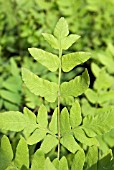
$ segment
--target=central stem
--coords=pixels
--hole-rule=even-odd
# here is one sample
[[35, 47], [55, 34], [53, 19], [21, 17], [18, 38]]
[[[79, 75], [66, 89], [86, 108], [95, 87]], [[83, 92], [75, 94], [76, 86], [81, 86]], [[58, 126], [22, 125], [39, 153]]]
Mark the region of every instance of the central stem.
[[60, 83], [61, 79], [61, 68], [62, 58], [61, 60], [62, 56], [62, 51], [60, 48], [59, 53], [60, 64], [59, 67], [59, 71], [58, 84], [58, 160], [60, 157], [60, 136], [61, 138], [60, 129], [60, 99], [61, 95], [60, 86], [61, 81]]

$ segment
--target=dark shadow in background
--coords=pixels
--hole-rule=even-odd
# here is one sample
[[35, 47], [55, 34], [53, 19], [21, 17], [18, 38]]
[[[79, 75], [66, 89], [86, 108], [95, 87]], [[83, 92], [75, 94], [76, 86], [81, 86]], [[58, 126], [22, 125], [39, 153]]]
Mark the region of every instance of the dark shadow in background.
[[106, 155], [105, 157], [102, 157], [104, 158], [100, 160], [95, 164], [94, 164], [90, 167], [83, 170], [114, 170], [114, 159], [111, 160], [110, 158], [110, 154]]

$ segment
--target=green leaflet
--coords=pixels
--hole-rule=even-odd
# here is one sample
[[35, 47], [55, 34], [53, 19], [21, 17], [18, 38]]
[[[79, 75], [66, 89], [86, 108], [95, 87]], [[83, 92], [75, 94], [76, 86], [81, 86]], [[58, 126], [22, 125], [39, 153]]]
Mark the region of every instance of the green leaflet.
[[110, 103], [111, 99], [113, 102], [114, 98], [114, 90], [109, 90], [111, 91], [107, 91], [100, 95], [99, 98], [99, 103], [101, 104], [109, 101]]
[[[15, 75], [13, 76], [18, 77], [19, 76], [19, 72], [20, 72], [16, 62], [13, 57], [12, 59], [11, 57], [10, 61], [11, 65], [11, 71], [12, 75]], [[20, 81], [21, 81], [21, 80], [20, 79]]]
[[72, 80], [68, 82], [65, 82], [61, 84], [61, 96], [63, 97], [72, 96], [76, 97], [80, 95], [85, 92], [85, 89], [86, 91], [89, 85], [89, 76], [87, 70], [85, 70], [82, 74], [81, 76], [78, 76]]
[[91, 137], [95, 137], [97, 135], [102, 135], [102, 134], [107, 132], [111, 130], [114, 126], [114, 109], [111, 109], [107, 111], [105, 111], [105, 108], [103, 112], [101, 109], [101, 113], [99, 109], [98, 113], [96, 112], [97, 113], [93, 116], [94, 115], [89, 115], [84, 118], [82, 127], [86, 133], [87, 135], [87, 136]]
[[74, 68], [74, 67], [87, 61], [90, 57], [90, 53], [86, 52], [74, 52], [76, 53], [72, 53], [64, 55], [63, 54], [62, 61], [62, 68], [64, 72], [68, 72]]
[[79, 125], [80, 125], [82, 121], [81, 110], [80, 106], [78, 101], [77, 101], [75, 102], [74, 102], [70, 110], [70, 123], [72, 127], [73, 128], [74, 128]]
[[60, 125], [61, 129], [61, 134], [62, 136], [68, 133], [71, 133], [71, 130], [69, 118], [69, 114], [67, 108], [63, 108], [61, 112], [61, 117], [60, 121], [61, 127]]
[[31, 132], [33, 132], [27, 139], [27, 143], [30, 145], [32, 145], [39, 142], [43, 139], [44, 139], [48, 130], [47, 131], [48, 119], [47, 110], [45, 106], [42, 104], [39, 109], [38, 111], [37, 120], [38, 125], [37, 123], [37, 128], [34, 132], [34, 130]]
[[[99, 143], [99, 148], [103, 153], [106, 153], [109, 150], [109, 147], [108, 146], [111, 146], [111, 143], [113, 147], [113, 143], [114, 143], [113, 137], [112, 134], [113, 134], [112, 131], [114, 130], [113, 128], [111, 131], [103, 135], [98, 135], [98, 136], [96, 136], [97, 139]], [[109, 137], [106, 136], [109, 135]], [[107, 144], [109, 144], [107, 145]], [[111, 134], [111, 135], [110, 134]], [[111, 138], [110, 137], [111, 137]], [[110, 140], [111, 139], [111, 140]]]
[[50, 71], [54, 72], [58, 69], [60, 61], [58, 57], [59, 56], [57, 56], [53, 54], [40, 49], [34, 48], [30, 48], [28, 49], [30, 53], [33, 57], [33, 58], [43, 65], [47, 67]]
[[[33, 125], [33, 128], [31, 128], [31, 132], [29, 135], [28, 137], [27, 135], [27, 143], [30, 145], [32, 145], [36, 143], [41, 141], [45, 137], [48, 130], [47, 129], [48, 122], [47, 111], [46, 107], [43, 105], [41, 105], [38, 111], [37, 119], [36, 117], [32, 112], [31, 116], [31, 120], [33, 115], [35, 116], [33, 123], [32, 121], [30, 126], [29, 128], [28, 126], [28, 129], [26, 130], [30, 129]], [[36, 124], [36, 120], [37, 122], [39, 124]], [[34, 126], [35, 125], [35, 128]]]
[[104, 105], [107, 101], [107, 104], [109, 101], [109, 103], [114, 100], [114, 90], [110, 90], [102, 93], [100, 94], [95, 91], [91, 89], [87, 89], [85, 93], [86, 96], [89, 101], [94, 104], [97, 103], [98, 103], [102, 106], [103, 103]]
[[34, 113], [27, 108], [24, 108], [24, 116], [26, 120], [27, 123], [23, 131], [24, 136], [26, 137], [24, 138], [28, 138], [30, 135], [37, 127], [36, 121], [36, 117]]
[[84, 151], [80, 150], [79, 152], [78, 150], [76, 154], [75, 154], [71, 168], [71, 170], [83, 170], [83, 168], [85, 160], [85, 156]]
[[41, 105], [38, 112], [37, 119], [37, 123], [38, 123], [40, 127], [46, 128], [48, 124], [48, 116], [46, 107], [43, 105]]
[[40, 148], [42, 149], [44, 153], [48, 153], [50, 151], [55, 147], [57, 146], [58, 142], [57, 138], [56, 137], [51, 135], [47, 135], [44, 139], [44, 141], [42, 143]]
[[31, 134], [32, 135], [28, 137], [27, 140], [27, 144], [31, 145], [35, 144], [39, 142], [43, 139], [44, 139], [44, 138], [46, 135], [46, 130], [42, 129], [37, 129]]
[[[111, 76], [107, 73], [106, 72], [104, 68], [102, 69], [101, 69], [97, 78], [94, 84], [94, 89], [98, 90], [96, 91], [104, 90], [108, 89], [113, 83], [114, 81], [112, 76]], [[101, 83], [102, 82], [104, 83]]]
[[57, 170], [60, 170], [60, 165], [59, 167], [60, 161], [57, 159], [59, 158], [55, 158], [52, 163], [53, 163], [53, 164]]
[[27, 69], [23, 68], [22, 71], [22, 77], [24, 82], [30, 91], [36, 95], [38, 95], [45, 98], [48, 102], [55, 102], [55, 101], [57, 97], [58, 85], [56, 83], [52, 82], [50, 82], [41, 78], [40, 78], [33, 73]]
[[49, 158], [47, 158], [45, 162], [45, 166], [44, 170], [57, 170], [51, 162]]
[[9, 110], [18, 111], [19, 109], [20, 108], [16, 105], [6, 101], [3, 101], [3, 103], [6, 109]]
[[63, 50], [67, 50], [71, 45], [77, 41], [80, 37], [79, 35], [71, 34], [69, 36], [65, 37], [62, 39], [61, 40], [61, 47]]
[[98, 77], [99, 73], [101, 69], [99, 68], [97, 64], [93, 63], [91, 65], [91, 69], [95, 77]]
[[[109, 73], [113, 74], [114, 72], [114, 60], [113, 56], [112, 56], [108, 54], [103, 54], [104, 55], [101, 54], [97, 56], [99, 57], [98, 58], [101, 63], [105, 66], [106, 66], [107, 70], [108, 68]], [[108, 58], [107, 56], [108, 55]]]
[[2, 103], [5, 107], [8, 111], [9, 110], [18, 111], [19, 110], [19, 106], [16, 105], [6, 101], [1, 101], [4, 103]]
[[71, 34], [68, 36], [69, 32], [68, 25], [66, 21], [62, 16], [57, 23], [55, 28], [54, 31], [54, 36], [53, 36], [49, 34], [44, 34], [45, 39], [48, 41], [51, 46], [53, 46], [53, 48], [58, 49], [66, 50], [67, 49], [81, 37], [79, 35]]
[[57, 108], [56, 108], [53, 113], [50, 124], [49, 125], [49, 129], [55, 134], [57, 134]]
[[36, 107], [41, 105], [42, 103], [42, 101], [43, 99], [30, 92], [30, 90], [26, 88], [25, 91], [26, 94], [25, 97], [26, 106], [32, 109], [34, 109]]
[[29, 167], [29, 152], [27, 144], [24, 138], [21, 138], [17, 146], [16, 150], [16, 154], [14, 162], [17, 167], [20, 168], [23, 166], [27, 167], [28, 169]]
[[75, 140], [73, 136], [68, 134], [64, 135], [61, 139], [61, 144], [68, 150], [73, 153], [77, 152], [76, 151], [81, 149], [77, 142]]
[[36, 151], [33, 157], [32, 161], [31, 170], [44, 170], [45, 160], [44, 154], [42, 150], [40, 149]]
[[36, 117], [34, 113], [27, 108], [25, 106], [24, 110], [24, 114], [28, 120], [32, 122], [32, 123], [36, 123]]
[[86, 90], [85, 94], [87, 98], [90, 102], [94, 104], [97, 103], [98, 103], [99, 97], [99, 95], [93, 90], [89, 88], [89, 89]]
[[87, 166], [89, 170], [97, 170], [97, 166], [98, 156], [98, 148], [95, 146], [91, 146], [93, 147], [89, 147], [88, 150], [86, 158]]
[[20, 105], [21, 101], [21, 98], [19, 94], [17, 93], [6, 90], [0, 90], [0, 94], [2, 98], [7, 100], [15, 104]]
[[18, 132], [24, 130], [24, 132], [23, 132], [26, 137], [33, 131], [37, 128], [37, 123], [36, 125], [35, 116], [34, 118], [35, 114], [33, 117], [33, 113], [27, 109], [24, 109], [24, 114], [20, 113], [22, 112], [15, 111], [11, 111], [5, 112], [0, 114], [0, 129], [13, 131]]
[[61, 96], [61, 104], [65, 105], [72, 106], [72, 103], [74, 103], [74, 97], [70, 96], [66, 97], [62, 98]]
[[[69, 127], [69, 130], [71, 125], [72, 129], [72, 132], [70, 130], [68, 131], [65, 133], [67, 133], [66, 136], [69, 133], [71, 133], [73, 132], [74, 133], [74, 137], [77, 138], [75, 139], [82, 143], [89, 146], [96, 145], [98, 146], [98, 142], [96, 138], [91, 138], [87, 136], [86, 135], [84, 131], [83, 130], [82, 128], [81, 130], [81, 126], [78, 126], [81, 124], [82, 120], [81, 113], [81, 109], [79, 104], [78, 101], [75, 101], [72, 106], [70, 110], [70, 124], [67, 122], [69, 122], [68, 119], [69, 121], [69, 116], [66, 117], [67, 114], [65, 113], [64, 119], [61, 118], [61, 121], [64, 122], [63, 126], [64, 128], [67, 127], [67, 128]], [[66, 124], [66, 125], [65, 127], [65, 122]], [[62, 113], [61, 114], [62, 116]]]
[[59, 164], [60, 170], [68, 170], [68, 166], [67, 159], [64, 157], [62, 157]]
[[57, 170], [69, 170], [68, 167], [67, 159], [63, 156], [60, 160], [56, 159], [58, 158], [54, 159], [53, 163]]
[[69, 33], [68, 25], [66, 21], [62, 16], [57, 23], [54, 30], [54, 36], [57, 37], [58, 40], [60, 40], [68, 35]]
[[21, 112], [15, 111], [10, 111], [8, 112], [0, 113], [0, 129], [8, 130], [12, 131], [16, 131], [16, 132], [20, 131], [24, 129], [26, 125], [26, 120], [24, 116]]
[[9, 140], [7, 136], [4, 135], [1, 140], [1, 150], [5, 153], [6, 153], [7, 156], [9, 160], [12, 160], [13, 158], [13, 153], [11, 145]]
[[71, 152], [74, 153], [79, 149], [81, 148], [79, 146], [72, 135], [72, 134], [69, 118], [69, 114], [67, 108], [63, 108], [63, 110], [61, 112], [61, 120], [60, 118], [61, 122], [60, 121], [61, 125], [61, 133], [62, 137], [61, 140], [61, 144]]
[[17, 93], [18, 95], [17, 91], [18, 93], [21, 89], [22, 82], [21, 77], [18, 76], [14, 77], [13, 76], [9, 77], [5, 82], [4, 80], [2, 84], [4, 88], [12, 92], [14, 92], [14, 94]]
[[0, 156], [0, 168], [1, 170], [5, 170], [11, 162], [13, 158], [13, 153], [11, 145], [9, 140], [7, 136], [3, 136], [1, 140]]
[[58, 40], [51, 34], [46, 33], [42, 33], [42, 34], [44, 38], [52, 47], [52, 48], [57, 49], [59, 49]]
[[90, 146], [94, 145], [99, 146], [99, 144], [96, 138], [91, 138], [87, 136], [83, 130], [83, 128], [82, 130], [79, 126], [79, 128], [76, 128], [73, 130], [75, 138], [80, 142], [88, 146]]
[[[69, 36], [65, 37], [62, 39], [61, 38], [61, 49], [66, 50], [74, 43], [81, 37], [79, 35], [71, 34]], [[59, 40], [55, 38], [52, 34], [45, 33], [41, 34], [43, 35], [45, 39], [52, 47], [52, 48], [57, 49], [59, 49], [60, 48], [59, 44]]]

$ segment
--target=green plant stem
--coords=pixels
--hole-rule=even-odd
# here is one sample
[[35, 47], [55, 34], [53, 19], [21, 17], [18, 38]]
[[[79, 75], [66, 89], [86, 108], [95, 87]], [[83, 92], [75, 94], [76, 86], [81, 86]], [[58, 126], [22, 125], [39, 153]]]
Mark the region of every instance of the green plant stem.
[[60, 62], [59, 71], [58, 84], [58, 160], [60, 157], [60, 136], [61, 138], [60, 129], [60, 101], [61, 95], [60, 88], [61, 74], [61, 68], [62, 58], [61, 60], [62, 56], [62, 51], [60, 48], [59, 52], [59, 56]]

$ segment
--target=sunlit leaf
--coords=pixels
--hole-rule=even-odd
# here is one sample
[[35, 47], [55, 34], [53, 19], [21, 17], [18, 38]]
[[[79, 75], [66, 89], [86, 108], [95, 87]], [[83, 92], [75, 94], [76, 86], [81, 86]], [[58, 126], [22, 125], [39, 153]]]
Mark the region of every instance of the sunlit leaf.
[[8, 137], [4, 136], [3, 136], [1, 140], [0, 156], [0, 168], [1, 170], [5, 170], [8, 166], [9, 165], [10, 165], [13, 158], [13, 151], [9, 140]]
[[28, 49], [30, 53], [33, 57], [33, 58], [43, 65], [47, 67], [50, 71], [54, 72], [58, 69], [59, 65], [60, 62], [58, 57], [57, 56], [53, 54], [40, 49], [34, 48], [30, 48]]
[[72, 127], [73, 128], [74, 128], [79, 125], [80, 125], [81, 121], [82, 121], [81, 110], [80, 106], [78, 101], [74, 102], [70, 110], [70, 123]]
[[62, 61], [62, 68], [64, 72], [68, 72], [74, 68], [74, 67], [87, 61], [90, 57], [90, 53], [84, 52], [74, 52], [76, 53], [72, 53], [64, 55], [63, 54]]
[[36, 95], [43, 97], [48, 101], [51, 102], [55, 102], [55, 101], [57, 97], [58, 86], [57, 84], [53, 82], [49, 82], [48, 80], [43, 80], [45, 79], [40, 78], [36, 75], [27, 69], [23, 68], [22, 71], [22, 77], [24, 81], [24, 82], [30, 91]]
[[60, 114], [61, 118], [60, 120], [62, 121], [60, 121], [61, 125], [60, 124], [61, 130], [60, 128], [61, 132], [61, 136], [62, 135], [69, 133], [71, 129], [69, 119], [69, 114], [67, 108], [63, 108], [61, 112], [61, 116]]
[[50, 124], [49, 123], [49, 128], [55, 135], [57, 132], [57, 108], [56, 108], [53, 113]]
[[43, 151], [41, 151], [40, 149], [38, 150], [34, 153], [32, 161], [31, 170], [44, 170], [45, 161], [45, 157]]
[[97, 103], [98, 103], [99, 97], [99, 95], [97, 94], [98, 93], [93, 90], [89, 88], [88, 88], [85, 93], [86, 96], [89, 101], [94, 104]]
[[[104, 68], [102, 69], [101, 69], [97, 78], [94, 84], [94, 88], [99, 91], [101, 90], [105, 90], [109, 88], [110, 86], [111, 88], [111, 84], [112, 85], [114, 81], [112, 76], [111, 76], [106, 72]], [[102, 82], [104, 83], [101, 83]]]
[[77, 142], [75, 140], [73, 136], [69, 134], [64, 135], [61, 139], [61, 144], [68, 150], [73, 153], [77, 152], [76, 151], [81, 149]]
[[8, 130], [12, 131], [16, 131], [16, 132], [20, 131], [24, 129], [26, 125], [26, 120], [24, 116], [21, 112], [15, 111], [7, 111], [9, 112], [0, 113], [0, 129]]
[[51, 162], [49, 158], [47, 158], [45, 162], [45, 166], [44, 170], [57, 170]]
[[43, 139], [44, 139], [44, 138], [46, 135], [46, 130], [41, 129], [37, 129], [30, 135], [32, 136], [29, 136], [27, 140], [27, 144], [31, 145], [35, 144], [39, 142]]
[[44, 153], [48, 153], [50, 151], [55, 147], [57, 146], [58, 142], [58, 141], [56, 137], [51, 135], [47, 135], [44, 139], [44, 140], [41, 145], [41, 149], [42, 149]]
[[28, 168], [29, 166], [29, 152], [27, 144], [24, 138], [21, 138], [17, 146], [16, 150], [15, 161], [14, 159], [15, 164], [18, 168], [22, 168], [20, 167], [24, 166]]
[[57, 158], [53, 160], [53, 163], [56, 169], [59, 170], [68, 170], [68, 166], [67, 159], [63, 156], [59, 161]]
[[79, 152], [78, 150], [76, 154], [75, 154], [71, 168], [71, 170], [83, 170], [83, 168], [85, 160], [85, 155], [83, 151], [81, 149]]
[[61, 95], [62, 97], [71, 96], [77, 97], [78, 96], [85, 92], [85, 89], [86, 91], [89, 85], [89, 76], [87, 70], [85, 70], [82, 74], [81, 76], [78, 76], [72, 80], [68, 82], [65, 82], [61, 84]]
[[99, 146], [99, 144], [96, 138], [91, 138], [87, 136], [83, 130], [84, 129], [78, 128], [76, 128], [73, 130], [74, 134], [74, 135], [76, 139], [77, 140], [82, 143], [88, 146], [90, 146], [94, 145]]
[[62, 16], [57, 23], [55, 27], [54, 32], [55, 38], [56, 36], [59, 40], [67, 36], [69, 33], [68, 25], [66, 21]]
[[[86, 158], [86, 161], [89, 169], [92, 170], [97, 170], [97, 166], [98, 156], [98, 148], [95, 146], [91, 146], [93, 147], [89, 147], [88, 150]], [[104, 168], [103, 167], [103, 169], [104, 169]]]
[[79, 35], [71, 34], [70, 35], [66, 37], [61, 40], [61, 47], [63, 50], [67, 50], [71, 45], [72, 47], [72, 44], [76, 42], [80, 37]]
[[38, 111], [37, 120], [37, 121], [39, 125], [40, 126], [44, 128], [46, 128], [48, 124], [48, 119], [47, 110], [45, 106], [43, 105], [41, 105]]
[[107, 132], [111, 130], [114, 126], [114, 109], [111, 109], [107, 111], [105, 111], [105, 107], [103, 112], [102, 109], [100, 113], [100, 109], [98, 113], [96, 112], [97, 113], [93, 116], [94, 115], [89, 115], [84, 118], [82, 127], [86, 133], [89, 137], [93, 137], [97, 135], [102, 135], [102, 134]]
[[42, 33], [42, 34], [44, 38], [52, 47], [52, 48], [57, 49], [59, 49], [58, 40], [51, 34], [46, 33]]

